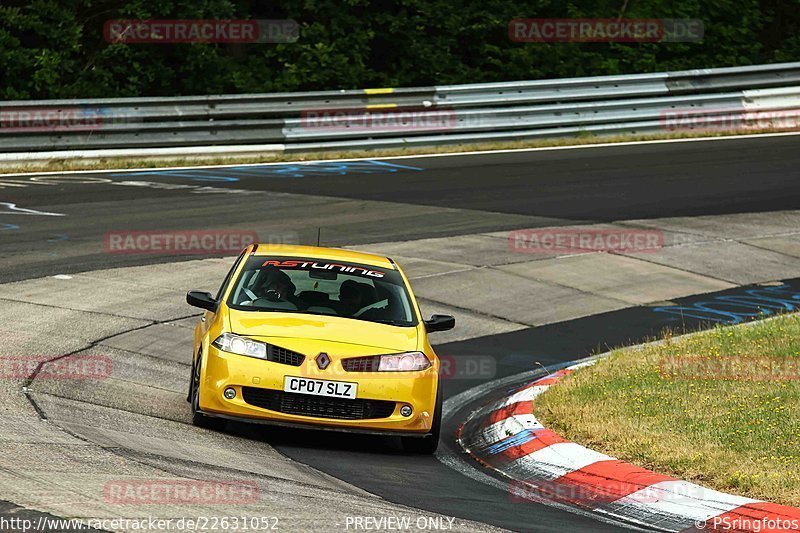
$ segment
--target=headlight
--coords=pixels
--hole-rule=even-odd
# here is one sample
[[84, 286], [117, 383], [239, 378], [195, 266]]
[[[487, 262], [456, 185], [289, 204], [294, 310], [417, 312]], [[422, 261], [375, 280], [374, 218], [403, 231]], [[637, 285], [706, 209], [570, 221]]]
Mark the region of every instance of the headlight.
[[427, 369], [431, 364], [423, 352], [408, 352], [399, 354], [385, 355], [380, 356], [379, 371], [412, 371]]
[[342, 363], [345, 370], [353, 372], [372, 372], [376, 371], [385, 372], [415, 371], [427, 369], [432, 365], [423, 352], [407, 352], [405, 353], [370, 356], [344, 359]]
[[242, 337], [229, 333], [223, 333], [211, 344], [223, 351], [241, 355], [265, 359], [267, 358], [267, 344], [244, 337]]

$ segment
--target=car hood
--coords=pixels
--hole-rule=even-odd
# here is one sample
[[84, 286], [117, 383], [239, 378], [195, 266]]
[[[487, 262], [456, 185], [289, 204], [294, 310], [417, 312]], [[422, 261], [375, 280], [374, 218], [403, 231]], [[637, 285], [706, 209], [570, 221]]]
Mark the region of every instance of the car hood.
[[[318, 341], [325, 344], [337, 343], [342, 345], [361, 346], [394, 352], [416, 350], [418, 345], [418, 332], [416, 327], [400, 327], [358, 320], [329, 316], [292, 313], [247, 311], [229, 310], [229, 320], [232, 333], [250, 337], [269, 338], [303, 341]], [[291, 349], [285, 340], [282, 345]]]

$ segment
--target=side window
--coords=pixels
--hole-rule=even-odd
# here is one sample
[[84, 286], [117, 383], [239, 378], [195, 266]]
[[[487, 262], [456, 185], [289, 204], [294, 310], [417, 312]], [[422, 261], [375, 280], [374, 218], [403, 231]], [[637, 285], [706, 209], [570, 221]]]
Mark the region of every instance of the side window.
[[244, 251], [238, 258], [235, 262], [233, 266], [228, 273], [219, 290], [216, 296], [216, 300], [219, 301], [227, 289], [228, 286], [234, 273], [237, 269], [243, 259], [245, 255]]

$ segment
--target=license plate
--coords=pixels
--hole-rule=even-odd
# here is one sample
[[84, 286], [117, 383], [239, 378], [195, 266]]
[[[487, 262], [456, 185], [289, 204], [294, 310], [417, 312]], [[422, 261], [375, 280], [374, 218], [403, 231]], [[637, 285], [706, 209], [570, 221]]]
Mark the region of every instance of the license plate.
[[289, 392], [321, 396], [354, 399], [357, 397], [357, 383], [335, 381], [321, 380], [289, 376], [285, 376], [284, 391]]

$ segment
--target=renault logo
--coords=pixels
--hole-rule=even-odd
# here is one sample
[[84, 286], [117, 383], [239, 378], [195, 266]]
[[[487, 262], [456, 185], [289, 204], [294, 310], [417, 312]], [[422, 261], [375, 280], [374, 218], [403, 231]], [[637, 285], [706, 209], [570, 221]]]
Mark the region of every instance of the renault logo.
[[315, 359], [318, 366], [321, 370], [325, 370], [329, 365], [331, 361], [327, 353], [322, 352]]

